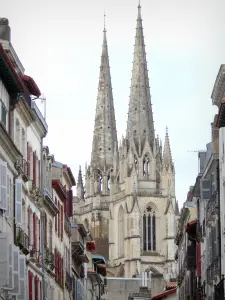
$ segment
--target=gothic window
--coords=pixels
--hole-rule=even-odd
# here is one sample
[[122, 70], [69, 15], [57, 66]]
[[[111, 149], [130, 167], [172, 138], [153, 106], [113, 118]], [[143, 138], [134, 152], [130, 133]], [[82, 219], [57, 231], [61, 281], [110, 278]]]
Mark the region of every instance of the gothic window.
[[146, 251], [156, 251], [156, 218], [155, 211], [151, 208], [153, 207], [148, 206], [145, 211], [143, 217], [143, 250]]
[[148, 155], [145, 155], [144, 159], [143, 160], [143, 176], [146, 176], [146, 178], [149, 174], [149, 159]]
[[103, 190], [103, 180], [102, 175], [100, 170], [98, 170], [97, 173], [97, 179], [96, 177], [97, 181], [98, 192], [102, 192]]
[[137, 171], [138, 167], [138, 161], [136, 156], [134, 156], [134, 162], [135, 168]]
[[124, 211], [122, 206], [121, 206], [118, 213], [118, 256], [121, 257], [124, 255]]

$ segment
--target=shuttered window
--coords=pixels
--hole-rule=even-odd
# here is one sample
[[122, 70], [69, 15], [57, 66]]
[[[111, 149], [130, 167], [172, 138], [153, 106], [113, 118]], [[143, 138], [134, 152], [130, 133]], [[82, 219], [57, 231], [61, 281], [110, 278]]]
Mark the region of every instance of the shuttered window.
[[29, 300], [33, 300], [33, 275], [30, 270], [29, 272], [28, 270], [28, 298]]
[[27, 174], [30, 178], [30, 147], [28, 141], [27, 144]]
[[36, 215], [37, 214], [33, 213], [33, 248], [36, 249], [37, 249], [37, 240], [36, 227], [37, 223], [36, 225]]
[[64, 226], [63, 227], [64, 218], [63, 205], [60, 205], [61, 209], [61, 215], [60, 213], [61, 223], [61, 240], [63, 240], [63, 236]]
[[36, 186], [36, 152], [33, 152], [33, 182]]
[[[57, 223], [58, 219], [58, 215], [56, 215], [55, 218], [55, 232], [57, 232], [57, 225], [58, 221]], [[57, 206], [57, 199], [55, 196], [55, 203]]]

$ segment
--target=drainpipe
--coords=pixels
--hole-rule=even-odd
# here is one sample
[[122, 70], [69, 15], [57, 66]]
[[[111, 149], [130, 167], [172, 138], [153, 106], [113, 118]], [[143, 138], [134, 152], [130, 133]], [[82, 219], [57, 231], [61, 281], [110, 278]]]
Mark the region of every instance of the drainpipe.
[[45, 230], [44, 225], [44, 214], [43, 203], [44, 191], [44, 187], [43, 168], [43, 136], [41, 139], [41, 148], [40, 167], [41, 171], [40, 178], [40, 189], [42, 198], [41, 211], [41, 219], [40, 217], [41, 225], [41, 240], [42, 264], [42, 275], [42, 296], [43, 300], [47, 299], [46, 298], [45, 291], [45, 271], [44, 252], [44, 234]]

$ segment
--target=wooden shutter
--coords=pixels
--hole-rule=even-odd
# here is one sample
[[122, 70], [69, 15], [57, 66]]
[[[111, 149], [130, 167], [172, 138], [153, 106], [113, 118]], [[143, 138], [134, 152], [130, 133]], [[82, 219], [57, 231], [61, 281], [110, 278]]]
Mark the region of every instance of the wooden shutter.
[[54, 252], [54, 259], [55, 273], [55, 277], [57, 280], [57, 251], [55, 247]]
[[59, 269], [58, 278], [61, 283], [61, 256], [59, 253], [58, 258], [58, 271]]
[[39, 277], [35, 276], [34, 281], [34, 287], [35, 291], [34, 296], [35, 294], [35, 300], [38, 300], [38, 278]]
[[28, 297], [29, 300], [34, 300], [32, 299], [33, 297], [33, 290], [32, 292], [33, 285], [33, 281], [32, 283], [33, 276], [31, 272], [32, 271], [28, 271], [28, 295], [29, 299]]
[[57, 204], [59, 209], [58, 216], [58, 238], [60, 236], [60, 232], [61, 222], [60, 221], [61, 217], [60, 214], [61, 216], [60, 203], [58, 199], [58, 204]]
[[73, 191], [71, 190], [70, 189], [67, 193], [67, 207], [66, 214], [68, 217], [72, 217], [73, 213]]
[[40, 280], [40, 300], [42, 300], [42, 282]]
[[36, 152], [33, 152], [33, 182], [36, 186]]
[[44, 242], [46, 248], [47, 246], [47, 216], [45, 212], [44, 219]]
[[41, 169], [40, 160], [38, 160], [38, 187], [41, 188]]
[[33, 213], [33, 248], [36, 249], [37, 249], [37, 241], [36, 226], [36, 215], [37, 214]]
[[30, 243], [30, 235], [31, 237], [30, 232], [30, 209], [28, 206], [27, 211], [27, 232], [29, 240], [29, 245]]
[[[57, 225], [58, 215], [56, 215], [55, 218], [55, 231], [57, 234]], [[57, 206], [57, 199], [55, 196], [55, 203]]]
[[63, 240], [63, 234], [64, 228], [63, 224], [64, 220], [63, 205], [59, 205], [61, 206], [61, 240]]
[[63, 260], [63, 256], [61, 259], [61, 266], [62, 272], [61, 270], [62, 274], [62, 284], [64, 287], [64, 273]]
[[0, 160], [0, 194], [1, 192], [0, 201], [0, 208], [6, 211], [8, 207], [7, 202], [7, 163]]
[[16, 179], [15, 184], [15, 220], [17, 225], [21, 226], [23, 224], [22, 215], [22, 181], [20, 179]]
[[27, 174], [30, 178], [30, 147], [28, 141], [27, 144]]
[[197, 276], [200, 277], [201, 275], [201, 243], [197, 243], [196, 246], [196, 258], [197, 262], [196, 260], [197, 270]]

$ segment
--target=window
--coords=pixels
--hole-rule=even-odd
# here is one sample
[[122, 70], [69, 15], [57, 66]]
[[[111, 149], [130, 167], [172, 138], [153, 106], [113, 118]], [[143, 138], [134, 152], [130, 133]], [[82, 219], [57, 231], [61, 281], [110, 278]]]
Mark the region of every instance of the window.
[[49, 224], [49, 250], [51, 254], [52, 252], [52, 222], [50, 219]]
[[149, 159], [148, 155], [145, 155], [144, 159], [143, 160], [143, 176], [146, 176], [146, 178], [149, 174]]
[[7, 119], [7, 110], [4, 103], [3, 104], [2, 100], [0, 100], [0, 110], [1, 116], [0, 114], [1, 119], [0, 117], [0, 121], [4, 126], [5, 127], [6, 127]]
[[143, 250], [146, 251], [156, 251], [156, 216], [155, 212], [152, 208], [151, 206], [148, 206], [145, 211], [143, 217]]
[[122, 206], [121, 206], [118, 213], [118, 256], [121, 257], [124, 255], [124, 211]]
[[15, 139], [17, 140], [15, 140], [17, 148], [20, 150], [20, 139], [21, 141], [20, 134], [20, 123], [18, 119], [16, 119], [16, 134]]
[[21, 150], [22, 154], [25, 159], [26, 155], [26, 137], [24, 128], [22, 128], [22, 132], [21, 141], [22, 144], [21, 147], [22, 145]]

